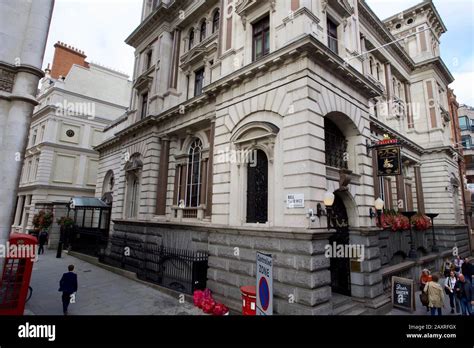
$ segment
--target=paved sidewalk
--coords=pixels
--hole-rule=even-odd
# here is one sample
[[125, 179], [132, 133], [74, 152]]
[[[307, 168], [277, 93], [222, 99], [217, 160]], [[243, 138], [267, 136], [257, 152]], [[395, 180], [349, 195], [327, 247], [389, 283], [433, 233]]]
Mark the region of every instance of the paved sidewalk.
[[153, 288], [111, 272], [63, 253], [61, 260], [56, 258], [56, 250], [46, 250], [44, 255], [40, 255], [38, 261], [34, 264], [31, 285], [33, 289], [32, 297], [26, 306], [25, 314], [46, 315], [62, 315], [61, 293], [57, 291], [59, 287], [59, 281], [63, 273], [67, 272], [67, 267], [70, 263], [75, 265], [74, 272], [78, 274], [78, 291], [76, 295], [76, 303], [69, 304], [69, 315], [197, 315], [202, 314], [201, 310], [194, 307], [190, 302], [180, 303], [179, 299], [159, 291]]

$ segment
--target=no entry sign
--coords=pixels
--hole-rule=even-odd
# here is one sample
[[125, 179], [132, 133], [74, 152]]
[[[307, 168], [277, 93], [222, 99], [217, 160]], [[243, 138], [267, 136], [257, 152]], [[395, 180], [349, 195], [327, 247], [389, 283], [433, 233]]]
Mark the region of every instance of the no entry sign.
[[257, 253], [257, 260], [256, 267], [257, 265], [256, 280], [257, 281], [256, 288], [256, 298], [257, 302], [256, 315], [273, 315], [273, 278], [272, 271], [273, 267], [272, 256], [258, 252]]

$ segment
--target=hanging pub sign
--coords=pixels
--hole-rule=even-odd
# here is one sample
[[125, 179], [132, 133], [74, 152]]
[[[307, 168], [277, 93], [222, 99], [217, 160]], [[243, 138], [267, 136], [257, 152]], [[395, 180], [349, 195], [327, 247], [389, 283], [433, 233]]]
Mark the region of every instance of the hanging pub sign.
[[401, 175], [401, 148], [398, 146], [383, 146], [376, 149], [377, 155], [377, 176], [390, 176]]

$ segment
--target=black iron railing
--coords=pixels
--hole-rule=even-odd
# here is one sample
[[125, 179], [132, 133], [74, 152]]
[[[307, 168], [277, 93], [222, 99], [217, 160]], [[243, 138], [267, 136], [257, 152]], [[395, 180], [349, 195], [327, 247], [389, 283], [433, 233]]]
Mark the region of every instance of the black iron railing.
[[204, 289], [206, 286], [208, 262], [208, 253], [203, 251], [197, 251], [171, 248], [160, 245], [150, 243], [146, 243], [140, 240], [127, 238], [112, 238], [110, 242], [110, 253], [107, 255], [101, 255], [100, 259], [103, 263], [131, 271], [136, 273], [139, 279], [155, 283], [162, 286], [184, 293], [192, 294], [196, 289]]

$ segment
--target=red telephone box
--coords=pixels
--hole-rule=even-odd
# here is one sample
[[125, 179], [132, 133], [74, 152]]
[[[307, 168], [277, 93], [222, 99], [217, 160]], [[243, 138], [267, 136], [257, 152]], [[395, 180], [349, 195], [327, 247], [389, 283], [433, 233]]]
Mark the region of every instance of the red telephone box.
[[23, 315], [31, 277], [34, 259], [37, 251], [37, 238], [33, 236], [25, 234], [11, 233], [7, 250], [8, 250], [2, 275], [0, 279], [0, 315]]

